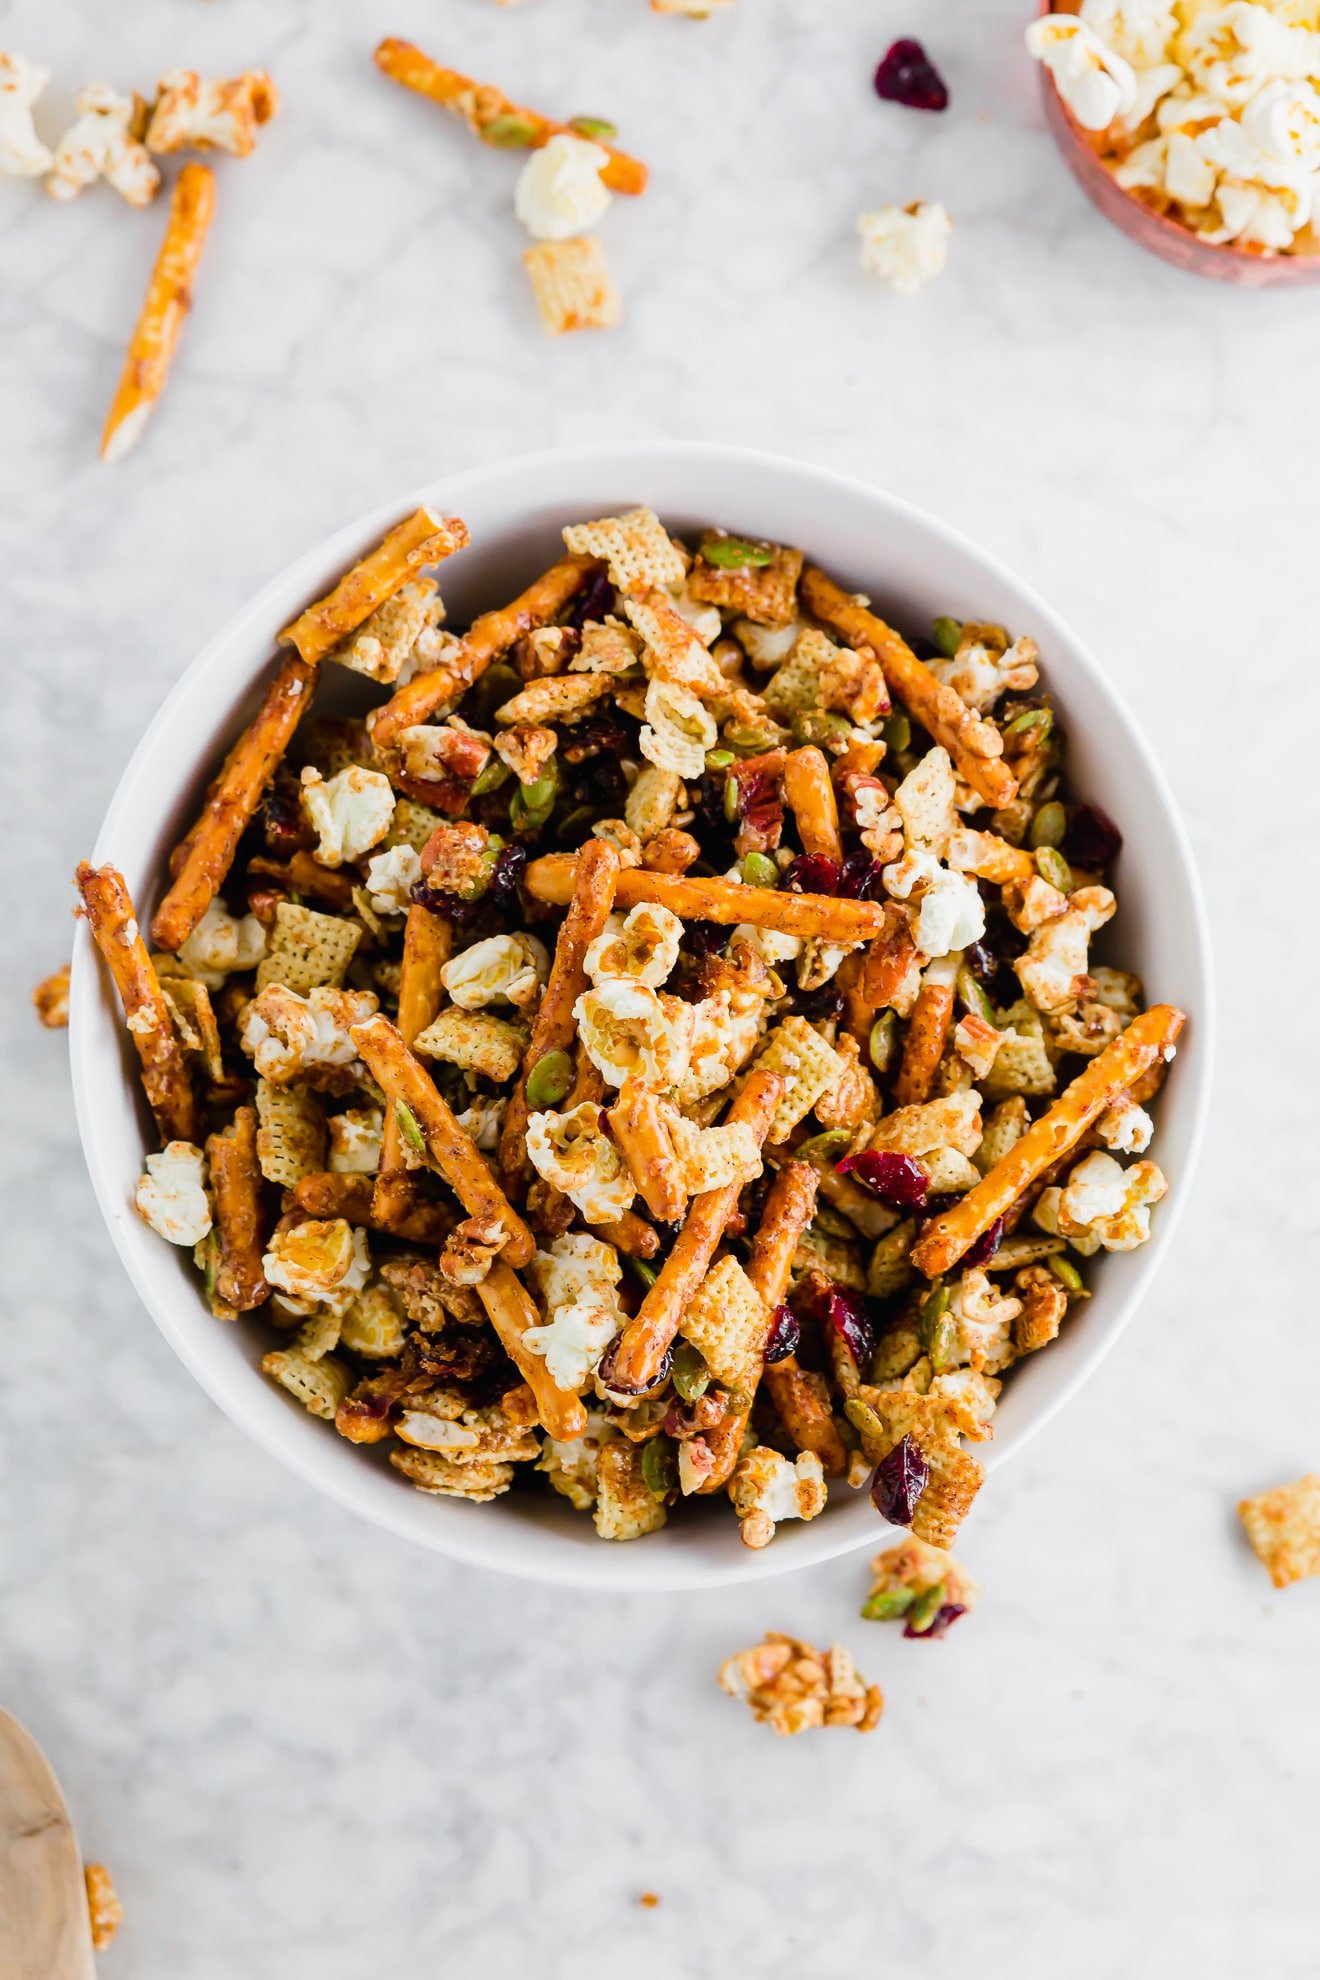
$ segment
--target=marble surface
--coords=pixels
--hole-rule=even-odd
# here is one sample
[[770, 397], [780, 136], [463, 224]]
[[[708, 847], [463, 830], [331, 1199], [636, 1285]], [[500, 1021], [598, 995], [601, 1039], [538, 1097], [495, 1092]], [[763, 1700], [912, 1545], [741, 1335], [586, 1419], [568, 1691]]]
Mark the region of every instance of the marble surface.
[[[1109, 1980], [1115, 1972], [1314, 1973], [1317, 1586], [1275, 1595], [1236, 1533], [1235, 1498], [1320, 1463], [1305, 1263], [1314, 1256], [1313, 1047], [1284, 1028], [1319, 963], [1296, 852], [1314, 826], [1314, 626], [1303, 596], [1314, 551], [1313, 417], [1305, 409], [1320, 300], [1222, 291], [1146, 259], [1091, 212], [1051, 151], [1019, 38], [1027, 0], [744, 0], [707, 25], [653, 17], [642, 0], [399, 0], [395, 3], [0, 0], [0, 41], [54, 67], [52, 128], [85, 78], [146, 86], [162, 66], [271, 67], [286, 104], [249, 163], [221, 162], [218, 217], [170, 393], [139, 454], [107, 472], [94, 449], [160, 226], [102, 192], [57, 209], [30, 186], [0, 180], [0, 578], [6, 657], [7, 1064], [0, 1606], [2, 1697], [42, 1738], [73, 1801], [87, 1852], [114, 1866], [129, 1922], [104, 1971], [145, 1980], [353, 1980], [379, 1972], [831, 1979], [859, 1971]], [[561, 440], [663, 432], [761, 443], [874, 477], [962, 526], [1045, 591], [1111, 666], [1167, 765], [1200, 851], [1216, 932], [1225, 1008], [1212, 1143], [1173, 1256], [1142, 1318], [1078, 1400], [996, 1483], [959, 1549], [986, 1587], [981, 1611], [938, 1648], [857, 1621], [862, 1561], [696, 1602], [570, 1596], [448, 1566], [350, 1521], [252, 1448], [200, 1393], [137, 1306], [96, 1214], [74, 1133], [61, 1038], [36, 1031], [26, 992], [68, 950], [69, 879], [142, 725], [197, 646], [276, 568], [343, 518], [443, 467]], [[603, 229], [629, 315], [611, 337], [547, 342], [532, 317], [510, 205], [515, 166], [376, 76], [369, 49], [388, 30], [545, 105], [612, 115], [656, 175], [643, 203], [617, 202]], [[777, 1743], [713, 1689], [715, 1664], [769, 1626], [849, 1641], [890, 1698], [882, 1729]], [[869, 204], [938, 196], [957, 221], [948, 273], [913, 301], [890, 298], [855, 269], [853, 216]], [[947, 70], [954, 105], [942, 120], [878, 105], [867, 76], [892, 34], [919, 30]]]

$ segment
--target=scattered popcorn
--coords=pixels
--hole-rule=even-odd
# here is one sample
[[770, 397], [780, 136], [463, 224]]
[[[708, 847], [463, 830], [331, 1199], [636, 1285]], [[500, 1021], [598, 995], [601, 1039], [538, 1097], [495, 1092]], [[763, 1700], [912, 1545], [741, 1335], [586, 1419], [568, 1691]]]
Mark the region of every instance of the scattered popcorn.
[[823, 1654], [805, 1642], [771, 1630], [760, 1645], [730, 1657], [719, 1668], [718, 1681], [723, 1691], [748, 1703], [757, 1721], [769, 1724], [778, 1735], [793, 1735], [819, 1726], [852, 1726], [863, 1733], [874, 1729], [883, 1711], [883, 1694], [879, 1686], [866, 1686], [857, 1674], [850, 1654], [838, 1644]]
[[213, 990], [221, 988], [228, 975], [254, 968], [266, 952], [267, 932], [252, 914], [237, 919], [230, 914], [223, 899], [217, 896], [210, 903], [195, 928], [178, 950], [178, 959], [187, 973]]
[[540, 1176], [568, 1196], [589, 1223], [605, 1224], [616, 1220], [633, 1204], [635, 1184], [613, 1142], [601, 1127], [600, 1107], [587, 1101], [563, 1115], [549, 1110], [529, 1115], [526, 1133], [527, 1155]]
[[660, 904], [638, 903], [625, 916], [611, 915], [605, 931], [587, 949], [583, 969], [596, 988], [606, 979], [629, 979], [655, 990], [665, 982], [677, 963], [683, 928], [678, 916]]
[[694, 1027], [693, 1007], [673, 998], [664, 998], [641, 982], [611, 976], [579, 997], [574, 1007], [581, 1041], [592, 1063], [611, 1086], [619, 1086], [632, 1075], [662, 1090], [680, 1083], [687, 1071]]
[[379, 1007], [374, 993], [314, 987], [305, 996], [274, 983], [245, 1005], [239, 1036], [241, 1047], [253, 1060], [257, 1073], [276, 1084], [357, 1065], [359, 1056], [350, 1034], [353, 1026], [365, 1022]]
[[1144, 1160], [1125, 1168], [1110, 1155], [1097, 1151], [1085, 1156], [1070, 1173], [1064, 1186], [1044, 1189], [1034, 1209], [1034, 1220], [1042, 1230], [1064, 1238], [1085, 1257], [1101, 1249], [1124, 1251], [1136, 1248], [1150, 1236], [1150, 1205], [1160, 1200], [1168, 1188], [1164, 1176], [1155, 1163]]
[[984, 903], [974, 880], [946, 868], [931, 854], [917, 847], [907, 852], [901, 861], [884, 867], [883, 878], [890, 895], [902, 900], [916, 899], [917, 915], [913, 933], [918, 949], [929, 958], [937, 958], [962, 950], [979, 940], [985, 931]]
[[564, 241], [585, 232], [601, 218], [611, 202], [611, 195], [599, 176], [610, 156], [602, 146], [580, 137], [562, 133], [552, 136], [545, 145], [530, 152], [520, 174], [515, 193], [516, 215], [536, 241]]
[[341, 1219], [310, 1220], [290, 1228], [276, 1230], [261, 1261], [267, 1282], [295, 1298], [343, 1309], [367, 1286], [371, 1263], [366, 1233]]
[[411, 903], [411, 890], [422, 878], [420, 855], [412, 845], [403, 842], [375, 855], [367, 863], [366, 880], [369, 903], [376, 913], [382, 915], [405, 915]]
[[146, 132], [146, 145], [152, 152], [167, 153], [183, 149], [220, 150], [242, 158], [254, 149], [257, 129], [269, 121], [280, 105], [274, 84], [264, 71], [250, 71], [232, 80], [203, 79], [195, 72], [177, 68], [160, 77], [157, 97]]
[[331, 868], [359, 859], [387, 835], [393, 818], [395, 798], [388, 776], [353, 763], [328, 780], [310, 765], [301, 772], [302, 806], [320, 839], [314, 855], [319, 862]]
[[1097, 1132], [1107, 1148], [1116, 1153], [1141, 1154], [1149, 1146], [1154, 1130], [1154, 1123], [1145, 1109], [1129, 1100], [1124, 1100], [1106, 1112], [1097, 1123]]
[[383, 1132], [383, 1112], [377, 1107], [348, 1108], [329, 1118], [327, 1125], [329, 1141], [328, 1169], [334, 1173], [360, 1173], [374, 1175], [379, 1166]]
[[619, 1319], [613, 1314], [587, 1300], [556, 1308], [548, 1324], [526, 1330], [522, 1342], [533, 1352], [544, 1356], [548, 1372], [560, 1388], [579, 1393], [585, 1388], [604, 1352], [618, 1331]]
[[1252, 1548], [1269, 1572], [1274, 1586], [1281, 1589], [1300, 1579], [1320, 1575], [1320, 1477], [1311, 1474], [1240, 1502], [1238, 1511]]
[[526, 1012], [535, 1008], [550, 970], [550, 957], [543, 944], [532, 935], [495, 935], [473, 944], [443, 966], [440, 977], [454, 1004], [465, 1010], [478, 1010], [491, 1003], [504, 1002]]
[[53, 156], [35, 133], [32, 109], [49, 79], [49, 72], [16, 53], [0, 53], [0, 174], [29, 177], [41, 176], [50, 170]]
[[820, 1459], [814, 1452], [801, 1451], [794, 1462], [765, 1446], [756, 1447], [740, 1460], [728, 1491], [740, 1524], [743, 1545], [759, 1550], [772, 1540], [778, 1523], [792, 1518], [813, 1519], [826, 1507], [827, 1495]]
[[134, 1199], [137, 1209], [149, 1226], [171, 1244], [190, 1248], [201, 1242], [212, 1228], [211, 1206], [205, 1185], [205, 1160], [202, 1150], [191, 1143], [177, 1140], [167, 1143], [163, 1151], [146, 1157], [146, 1172], [137, 1185]]
[[105, 84], [93, 83], [80, 91], [74, 102], [78, 118], [57, 145], [45, 189], [53, 197], [64, 202], [77, 197], [84, 189], [102, 178], [133, 207], [148, 206], [159, 188], [160, 174], [139, 136], [145, 110], [140, 99], [121, 95]]
[[953, 223], [945, 207], [937, 202], [917, 202], [906, 207], [890, 206], [859, 216], [856, 227], [862, 238], [861, 265], [868, 272], [876, 274], [898, 294], [910, 295], [943, 271], [947, 263], [948, 245]]

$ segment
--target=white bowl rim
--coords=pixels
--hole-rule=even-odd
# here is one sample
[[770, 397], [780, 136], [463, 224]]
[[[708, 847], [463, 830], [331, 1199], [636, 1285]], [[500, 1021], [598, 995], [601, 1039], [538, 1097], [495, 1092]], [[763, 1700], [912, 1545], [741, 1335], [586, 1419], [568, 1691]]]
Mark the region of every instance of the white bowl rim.
[[[1059, 1389], [1008, 1442], [983, 1452], [987, 1470], [999, 1470], [1071, 1400], [1129, 1326], [1174, 1237], [1195, 1178], [1208, 1120], [1215, 1054], [1216, 1002], [1209, 924], [1200, 877], [1180, 811], [1162, 768], [1127, 704], [1084, 642], [1047, 602], [994, 554], [903, 496], [855, 475], [773, 452], [730, 443], [655, 439], [596, 442], [540, 449], [431, 478], [374, 506], [313, 544], [279, 571], [209, 639], [156, 711], [117, 784], [96, 839], [92, 863], [112, 860], [119, 823], [131, 812], [159, 730], [231, 643], [268, 613], [270, 601], [329, 561], [346, 565], [398, 517], [421, 505], [442, 503], [454, 512], [486, 483], [551, 467], [617, 466], [642, 459], [705, 462], [792, 475], [884, 508], [980, 566], [1019, 595], [1041, 625], [1068, 648], [1067, 669], [1081, 668], [1108, 704], [1156, 794], [1177, 853], [1195, 938], [1194, 972], [1202, 995], [1195, 1013], [1197, 1074], [1178, 1189], [1164, 1201], [1151, 1238], [1139, 1258], [1128, 1256], [1130, 1275], [1107, 1326]], [[481, 1540], [449, 1531], [423, 1535], [387, 1505], [361, 1503], [349, 1462], [323, 1474], [294, 1443], [250, 1420], [238, 1396], [229, 1394], [195, 1354], [169, 1303], [142, 1286], [128, 1240], [120, 1190], [99, 1144], [92, 1098], [97, 1056], [90, 1026], [79, 1019], [94, 997], [95, 948], [81, 919], [76, 925], [71, 972], [69, 1049], [76, 1122], [98, 1205], [129, 1279], [166, 1340], [213, 1401], [249, 1436], [295, 1475], [362, 1518], [459, 1562], [556, 1585], [631, 1593], [691, 1591], [748, 1583], [816, 1565], [880, 1543], [889, 1529], [881, 1525], [855, 1532], [844, 1520], [822, 1519], [799, 1531], [788, 1559], [773, 1546], [718, 1565], [685, 1569], [675, 1553], [647, 1561], [645, 1547], [601, 1545], [599, 1555], [528, 1547], [516, 1558], [495, 1558]]]

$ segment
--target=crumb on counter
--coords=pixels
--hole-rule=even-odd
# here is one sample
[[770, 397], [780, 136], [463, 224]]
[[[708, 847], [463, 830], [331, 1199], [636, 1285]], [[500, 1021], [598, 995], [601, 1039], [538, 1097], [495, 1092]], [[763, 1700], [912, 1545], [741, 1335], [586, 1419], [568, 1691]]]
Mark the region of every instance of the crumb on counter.
[[1239, 1502], [1238, 1512], [1252, 1548], [1269, 1573], [1274, 1586], [1281, 1589], [1298, 1580], [1320, 1575], [1320, 1476], [1310, 1474]]
[[89, 1862], [84, 1869], [92, 1944], [96, 1953], [106, 1950], [114, 1939], [123, 1921], [123, 1910], [110, 1873], [103, 1864]]

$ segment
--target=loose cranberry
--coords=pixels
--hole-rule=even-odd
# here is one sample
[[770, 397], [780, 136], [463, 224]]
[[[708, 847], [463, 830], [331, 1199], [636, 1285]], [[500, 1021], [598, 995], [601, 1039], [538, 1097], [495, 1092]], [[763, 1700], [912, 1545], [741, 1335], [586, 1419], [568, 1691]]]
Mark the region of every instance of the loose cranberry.
[[526, 847], [520, 844], [506, 845], [498, 856], [484, 900], [489, 904], [497, 906], [508, 901], [515, 895], [522, 880], [528, 857]]
[[961, 1200], [955, 1192], [942, 1192], [928, 1196], [925, 1205], [915, 1210], [915, 1219], [919, 1230], [934, 1218], [943, 1214]]
[[875, 1332], [864, 1295], [836, 1285], [831, 1287], [826, 1304], [825, 1315], [827, 1323], [842, 1342], [859, 1368], [867, 1366], [875, 1343]]
[[1068, 820], [1063, 843], [1064, 854], [1070, 862], [1085, 869], [1099, 869], [1105, 867], [1116, 858], [1123, 845], [1122, 834], [1111, 818], [1099, 807], [1090, 802], [1068, 807]]
[[620, 1337], [607, 1349], [598, 1366], [597, 1373], [603, 1386], [617, 1394], [631, 1396], [646, 1394], [661, 1386], [668, 1378], [672, 1369], [674, 1352], [672, 1344], [666, 1351], [659, 1369], [653, 1379], [641, 1385], [634, 1385], [622, 1382], [614, 1373]]
[[928, 1199], [928, 1180], [925, 1172], [914, 1157], [892, 1151], [870, 1150], [847, 1156], [836, 1165], [836, 1173], [853, 1176], [861, 1184], [897, 1207], [918, 1209], [926, 1206]]
[[801, 993], [799, 999], [799, 1009], [810, 1021], [815, 1022], [837, 1019], [843, 1012], [845, 1001], [842, 993], [830, 983], [816, 991]]
[[846, 857], [840, 870], [837, 891], [843, 897], [862, 900], [883, 898], [884, 891], [881, 877], [882, 865], [873, 855], [863, 849], [851, 853]]
[[949, 101], [947, 86], [917, 40], [902, 37], [893, 43], [876, 70], [874, 84], [877, 94], [884, 100], [923, 110], [944, 111]]
[[602, 623], [615, 604], [615, 590], [605, 570], [601, 569], [592, 576], [577, 595], [566, 617], [567, 624], [580, 630], [588, 621]]
[[776, 1309], [765, 1351], [766, 1364], [778, 1363], [795, 1353], [800, 1343], [801, 1327], [797, 1316], [789, 1305], [781, 1304]]
[[794, 859], [785, 872], [783, 883], [785, 889], [797, 892], [831, 895], [835, 893], [840, 879], [840, 866], [828, 856], [803, 854]]
[[423, 878], [414, 883], [410, 890], [410, 900], [435, 915], [449, 921], [456, 927], [467, 927], [475, 920], [481, 909], [484, 897], [469, 902], [438, 888], [434, 888]]
[[564, 761], [571, 764], [582, 763], [603, 753], [615, 757], [627, 752], [634, 739], [630, 731], [618, 723], [606, 720], [580, 723], [563, 734], [559, 746]]
[[883, 1518], [893, 1525], [910, 1526], [914, 1512], [929, 1479], [929, 1466], [919, 1446], [910, 1435], [905, 1435], [877, 1466], [870, 1489], [872, 1501]]
[[985, 1265], [994, 1257], [1004, 1237], [1006, 1220], [1001, 1214], [965, 1253], [962, 1261], [963, 1267], [976, 1267]]
[[912, 1627], [910, 1622], [904, 1622], [903, 1637], [915, 1640], [928, 1640], [942, 1637], [953, 1623], [966, 1612], [966, 1605], [955, 1603], [946, 1603], [939, 1609], [930, 1625], [925, 1630], [917, 1630]]
[[722, 955], [726, 952], [733, 933], [732, 927], [708, 921], [692, 921], [685, 924], [684, 945], [695, 957]]

